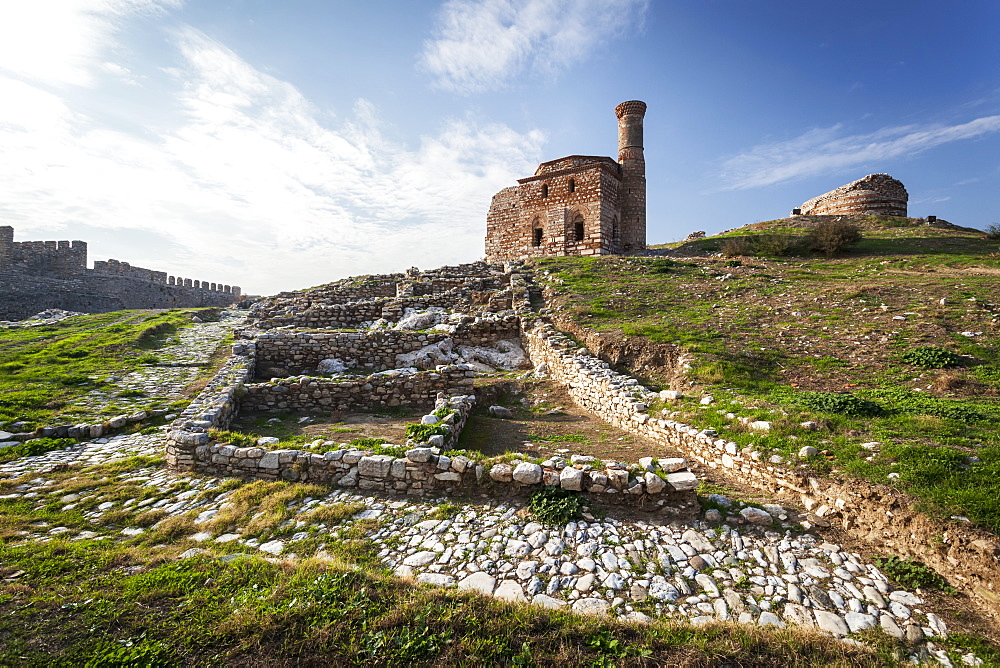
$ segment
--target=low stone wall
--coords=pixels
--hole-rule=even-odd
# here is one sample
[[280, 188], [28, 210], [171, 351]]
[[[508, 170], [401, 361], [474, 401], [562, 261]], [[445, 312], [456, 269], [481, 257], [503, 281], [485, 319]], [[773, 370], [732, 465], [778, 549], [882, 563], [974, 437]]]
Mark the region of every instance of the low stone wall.
[[545, 364], [553, 378], [564, 385], [575, 402], [612, 424], [637, 435], [679, 450], [707, 467], [724, 469], [728, 475], [767, 493], [791, 499], [804, 505], [817, 525], [836, 522], [853, 535], [894, 554], [916, 558], [937, 570], [958, 588], [979, 601], [987, 611], [1000, 618], [1000, 542], [991, 534], [958, 524], [933, 523], [915, 509], [915, 501], [896, 489], [855, 480], [845, 483], [818, 479], [766, 462], [760, 452], [717, 437], [713, 430], [702, 430], [670, 420], [659, 419], [648, 414], [643, 389], [635, 379], [613, 371], [607, 363], [595, 357], [546, 322], [539, 322], [529, 330], [525, 322], [524, 346], [535, 365]]
[[468, 321], [454, 326], [454, 332], [376, 330], [364, 332], [321, 332], [274, 330], [261, 333], [257, 340], [258, 375], [264, 376], [269, 368], [280, 368], [291, 374], [314, 373], [320, 361], [333, 358], [351, 362], [352, 366], [381, 370], [397, 368], [396, 355], [408, 353], [449, 338], [457, 345], [490, 346], [503, 339], [518, 339], [520, 335], [520, 323], [516, 317], [511, 316], [500, 320], [488, 320], [468, 317]]
[[191, 471], [195, 469], [195, 451], [198, 446], [207, 444], [211, 440], [208, 431], [213, 428], [226, 429], [239, 408], [239, 395], [253, 374], [256, 351], [254, 341], [240, 341], [233, 345], [233, 355], [202, 391], [171, 425], [167, 433], [166, 448], [166, 461], [168, 468], [178, 471]]
[[257, 411], [289, 410], [300, 411], [368, 410], [396, 406], [425, 408], [433, 405], [439, 391], [447, 395], [472, 394], [474, 371], [466, 365], [438, 366], [436, 371], [409, 373], [394, 370], [363, 377], [339, 380], [304, 376], [246, 385], [242, 405], [246, 410]]
[[613, 468], [595, 470], [587, 463], [577, 464], [550, 460], [541, 464], [524, 461], [490, 463], [477, 461], [463, 455], [447, 456], [441, 451], [455, 446], [476, 398], [471, 396], [438, 397], [434, 408], [452, 410], [441, 422], [448, 425], [448, 435], [431, 436], [430, 443], [407, 449], [402, 457], [345, 447], [322, 453], [290, 449], [268, 450], [258, 447], [237, 447], [231, 444], [209, 442], [194, 448], [194, 469], [207, 474], [330, 484], [363, 490], [407, 495], [462, 494], [478, 491], [504, 497], [530, 493], [544, 487], [555, 487], [592, 494], [612, 503], [659, 509], [665, 507], [678, 511], [695, 508], [697, 479], [685, 469], [684, 459], [650, 460], [631, 466], [612, 464]]

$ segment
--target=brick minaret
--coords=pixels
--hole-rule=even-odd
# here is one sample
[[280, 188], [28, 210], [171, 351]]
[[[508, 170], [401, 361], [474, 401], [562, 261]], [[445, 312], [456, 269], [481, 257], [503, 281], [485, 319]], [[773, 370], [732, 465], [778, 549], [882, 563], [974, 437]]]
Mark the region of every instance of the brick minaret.
[[614, 109], [619, 123], [619, 152], [618, 159], [622, 170], [621, 215], [621, 247], [624, 252], [644, 249], [646, 245], [646, 189], [645, 166], [643, 147], [643, 119], [647, 108], [645, 102], [634, 100], [621, 103]]

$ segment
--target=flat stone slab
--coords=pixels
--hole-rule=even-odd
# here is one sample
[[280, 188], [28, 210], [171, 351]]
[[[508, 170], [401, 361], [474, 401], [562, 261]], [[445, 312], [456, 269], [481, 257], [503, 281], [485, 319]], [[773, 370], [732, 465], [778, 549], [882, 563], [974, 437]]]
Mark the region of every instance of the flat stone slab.
[[522, 588], [518, 583], [512, 580], [504, 580], [496, 589], [493, 594], [495, 597], [512, 602], [525, 602], [527, 601]]
[[468, 591], [475, 591], [485, 595], [489, 595], [493, 593], [495, 586], [496, 580], [493, 576], [481, 571], [472, 574], [459, 581], [457, 585], [458, 589]]

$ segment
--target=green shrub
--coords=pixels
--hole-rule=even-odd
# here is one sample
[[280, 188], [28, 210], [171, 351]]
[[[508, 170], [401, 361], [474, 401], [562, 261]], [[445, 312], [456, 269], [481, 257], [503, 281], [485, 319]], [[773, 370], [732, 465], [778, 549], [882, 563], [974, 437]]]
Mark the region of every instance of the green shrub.
[[350, 446], [357, 449], [370, 449], [381, 445], [387, 442], [386, 439], [379, 437], [371, 437], [369, 438], [360, 438], [354, 439], [349, 442]]
[[239, 447], [251, 447], [255, 446], [259, 435], [234, 431], [230, 431], [210, 429], [208, 434], [219, 443], [227, 443]]
[[583, 505], [583, 498], [577, 493], [555, 487], [547, 487], [533, 493], [529, 498], [529, 508], [536, 517], [543, 522], [555, 525], [564, 524], [580, 517]]
[[985, 231], [988, 239], [996, 240], [1000, 238], [1000, 224], [995, 223], [988, 226]]
[[670, 273], [682, 264], [668, 258], [657, 258], [650, 263], [650, 267], [653, 274], [663, 274]]
[[883, 557], [873, 557], [873, 562], [891, 579], [907, 588], [935, 589], [954, 595], [955, 591], [942, 576], [920, 561], [900, 558], [893, 555]]
[[742, 261], [738, 260], [729, 260], [725, 262], [725, 266], [728, 267], [739, 267], [743, 265]]
[[733, 237], [726, 240], [722, 245], [720, 251], [723, 256], [728, 257], [748, 256], [753, 254], [753, 248], [749, 241], [744, 237]]
[[885, 411], [880, 405], [847, 393], [810, 392], [803, 394], [800, 398], [801, 403], [812, 410], [858, 417], [882, 415]]
[[821, 222], [806, 235], [805, 241], [809, 250], [822, 253], [829, 258], [844, 250], [860, 241], [862, 237], [860, 228], [855, 224], [843, 221], [825, 220]]
[[960, 357], [953, 352], [937, 346], [922, 346], [906, 351], [902, 356], [903, 361], [909, 364], [926, 368], [943, 368], [956, 365], [960, 361]]
[[450, 431], [448, 425], [438, 423], [433, 425], [415, 424], [407, 425], [406, 432], [406, 438], [419, 442], [426, 442], [431, 436], [438, 435], [447, 435]]
[[790, 254], [795, 246], [795, 241], [790, 235], [770, 234], [768, 235], [761, 235], [754, 238], [754, 248], [757, 255], [770, 256], [784, 256]]

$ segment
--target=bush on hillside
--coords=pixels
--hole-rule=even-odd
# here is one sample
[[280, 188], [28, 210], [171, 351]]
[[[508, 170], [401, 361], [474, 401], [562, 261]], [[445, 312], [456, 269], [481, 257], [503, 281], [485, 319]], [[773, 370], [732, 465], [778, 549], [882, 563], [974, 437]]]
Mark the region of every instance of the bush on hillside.
[[834, 221], [822, 221], [809, 232], [806, 238], [806, 243], [810, 251], [821, 252], [828, 258], [833, 256], [860, 241], [862, 237], [860, 228], [852, 222]]
[[724, 257], [731, 257], [748, 256], [753, 254], [753, 249], [747, 238], [743, 237], [734, 237], [726, 240], [720, 249], [721, 253]]
[[988, 239], [996, 240], [1000, 239], [1000, 224], [994, 223], [987, 227], [985, 231]]
[[946, 349], [936, 346], [921, 346], [907, 351], [902, 356], [903, 361], [909, 364], [926, 368], [943, 368], [956, 365], [960, 360], [958, 355]]
[[886, 411], [880, 405], [848, 393], [810, 392], [804, 394], [801, 398], [801, 402], [808, 408], [819, 411], [857, 417], [869, 417], [881, 415]]

